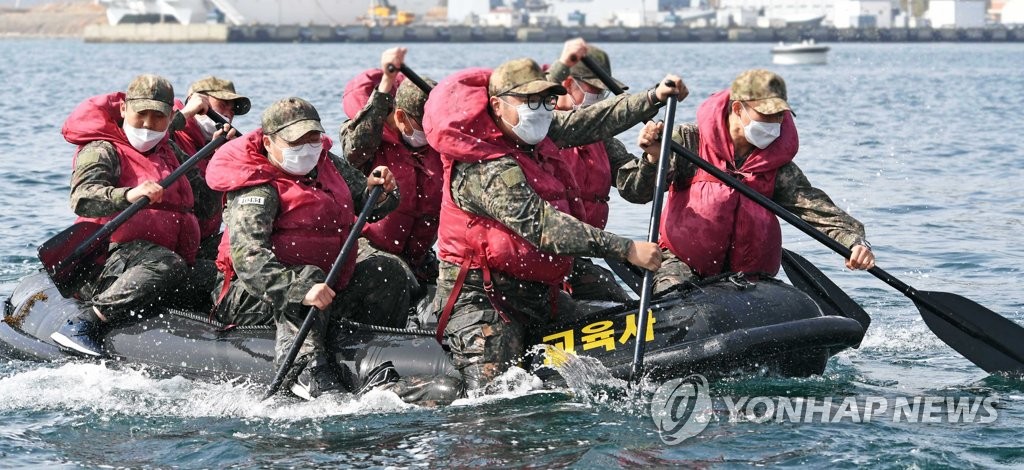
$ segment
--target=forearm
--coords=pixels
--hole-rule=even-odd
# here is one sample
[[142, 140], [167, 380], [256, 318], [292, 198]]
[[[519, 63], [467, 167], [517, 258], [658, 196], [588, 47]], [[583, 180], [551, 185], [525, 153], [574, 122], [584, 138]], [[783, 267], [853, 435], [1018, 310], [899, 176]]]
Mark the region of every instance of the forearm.
[[[620, 194], [630, 202], [637, 203], [652, 202], [657, 182], [657, 164], [647, 162], [648, 156], [645, 152], [639, 159], [629, 163], [622, 168], [616, 176], [616, 181], [620, 188]], [[670, 184], [674, 182], [684, 184], [691, 180], [695, 174], [697, 167], [682, 156], [670, 150], [666, 182]], [[678, 126], [673, 133], [673, 141], [697, 155], [699, 151], [699, 134], [696, 125], [687, 123]], [[629, 197], [621, 190], [622, 186], [630, 189]]]
[[654, 186], [650, 184], [656, 176], [656, 166], [634, 156], [628, 152], [626, 148], [618, 139], [609, 138], [604, 140], [605, 147], [613, 177], [612, 183], [616, 188], [622, 198], [629, 202], [641, 204], [651, 201]]
[[646, 92], [636, 94], [615, 96], [588, 107], [572, 111], [555, 111], [553, 120], [548, 135], [558, 146], [564, 148], [584, 145], [614, 136], [656, 115], [658, 106], [650, 101]]
[[[357, 213], [361, 212], [367, 200], [370, 190], [367, 185], [367, 177], [348, 162], [330, 153], [329, 156], [348, 186]], [[376, 204], [369, 215], [367, 221], [372, 222], [379, 220], [398, 207], [400, 199], [400, 187], [389, 193], [382, 193]]]
[[[192, 190], [194, 202], [193, 213], [200, 218], [208, 218], [213, 216], [220, 208], [222, 201], [223, 193], [211, 189], [199, 169], [198, 163], [185, 173], [185, 175]], [[171, 145], [180, 163], [185, 163], [191, 156], [182, 151], [180, 147], [172, 141]]]
[[76, 215], [87, 217], [102, 217], [109, 216], [128, 208], [130, 204], [127, 199], [127, 193], [131, 188], [117, 186], [120, 176], [119, 158], [111, 145], [100, 142], [96, 142], [83, 147], [77, 155], [72, 177], [70, 198], [71, 208]]
[[381, 143], [385, 120], [392, 110], [393, 106], [393, 99], [389, 94], [380, 92], [375, 89], [370, 96], [369, 101], [357, 115], [342, 125], [340, 135], [343, 152], [351, 165], [357, 168], [362, 168], [374, 160], [375, 154]]
[[[231, 257], [237, 280], [247, 292], [260, 298], [278, 310], [286, 308], [290, 304], [301, 303], [305, 295], [316, 283], [323, 282], [325, 275], [318, 267], [308, 265], [286, 266], [278, 260], [272, 249], [271, 233], [279, 202], [277, 194], [266, 185], [229, 193], [225, 220], [228, 229]], [[247, 204], [238, 204], [245, 200]]]
[[525, 177], [513, 159], [506, 157], [496, 161], [477, 164], [459, 164], [459, 174], [453, 183], [453, 191], [457, 191], [456, 202], [467, 211], [498, 221], [542, 251], [560, 255], [610, 257], [624, 260], [628, 253], [630, 241], [616, 235], [590, 226], [559, 210], [539, 196], [526, 182]]
[[841, 244], [849, 248], [866, 239], [864, 225], [837, 206], [824, 191], [812, 186], [799, 168], [793, 162], [781, 167], [777, 174], [773, 200], [820, 231]]

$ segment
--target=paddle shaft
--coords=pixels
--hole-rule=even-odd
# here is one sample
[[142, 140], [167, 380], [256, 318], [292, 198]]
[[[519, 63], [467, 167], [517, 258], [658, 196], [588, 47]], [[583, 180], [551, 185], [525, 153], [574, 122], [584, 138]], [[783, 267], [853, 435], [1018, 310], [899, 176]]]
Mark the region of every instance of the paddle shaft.
[[[406, 78], [410, 80], [419, 88], [423, 91], [428, 94], [431, 92], [433, 87], [428, 84], [425, 80], [403, 63], [400, 67], [399, 70]], [[388, 64], [387, 69], [388, 73], [393, 73], [395, 69], [392, 64]]]
[[[329, 286], [333, 286], [340, 275], [348, 255], [353, 251], [358, 239], [361, 235], [362, 228], [373, 209], [383, 190], [383, 185], [377, 185], [370, 192], [357, 220], [351, 228], [347, 237], [324, 282]], [[264, 401], [274, 395], [279, 389], [285, 377], [292, 366], [306, 337], [314, 324], [315, 317], [319, 311], [316, 307], [311, 307], [305, 318], [291, 347], [284, 361], [281, 365], [272, 383], [263, 398]]]
[[[143, 196], [108, 222], [89, 238], [78, 246], [69, 256], [53, 267], [52, 272], [58, 272], [66, 266], [76, 261], [93, 249], [97, 242], [107, 239], [113, 232], [129, 219], [148, 205], [150, 201], [147, 196]], [[204, 146], [195, 154], [183, 163], [170, 174], [158, 183], [161, 187], [166, 189], [185, 173], [190, 170], [201, 160], [206, 158], [225, 142], [226, 137], [220, 136]]]
[[[646, 347], [646, 331], [654, 279], [654, 271], [645, 270], [640, 296], [640, 303], [636, 331], [636, 341], [630, 379], [630, 383], [638, 383], [643, 374], [643, 359]], [[661, 213], [667, 181], [667, 174], [668, 168], [667, 159], [660, 159], [657, 168], [656, 185], [647, 241], [653, 243], [659, 243]], [[667, 152], [671, 139], [677, 101], [676, 96], [671, 96], [667, 99], [665, 121], [661, 145], [663, 152]]]

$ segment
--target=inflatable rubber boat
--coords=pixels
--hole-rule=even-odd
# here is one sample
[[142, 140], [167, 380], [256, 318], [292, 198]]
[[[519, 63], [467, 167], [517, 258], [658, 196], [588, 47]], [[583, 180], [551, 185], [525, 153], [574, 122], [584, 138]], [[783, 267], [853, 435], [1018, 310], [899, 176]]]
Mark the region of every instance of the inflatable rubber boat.
[[[798, 289], [770, 277], [752, 283], [736, 273], [685, 286], [654, 300], [649, 313], [645, 362], [649, 377], [659, 379], [700, 373], [711, 376], [754, 370], [789, 376], [805, 376], [822, 373], [829, 357], [844, 349], [858, 346], [868, 325], [839, 313], [806, 285]], [[154, 314], [136, 323], [113, 328], [103, 339], [110, 361], [121, 361], [192, 378], [215, 379], [245, 378], [257, 383], [269, 383], [273, 378], [274, 330], [270, 327], [230, 327], [208, 320], [207, 314], [160, 307]], [[424, 382], [458, 382], [458, 375], [442, 345], [435, 341], [432, 331], [391, 329], [346, 323], [347, 334], [337, 341], [337, 362], [347, 367], [355, 390], [370, 370], [390, 360], [400, 375]], [[617, 378], [628, 378], [636, 339], [637, 302], [625, 304], [604, 303], [588, 304], [575, 317], [558, 319], [530, 333], [529, 344], [547, 344], [572, 354], [594, 357]], [[48, 338], [64, 321], [85, 306], [79, 301], [62, 297], [46, 273], [40, 272], [24, 278], [5, 303], [4, 319], [0, 326], [0, 355], [13, 359], [36, 361], [64, 360], [67, 356]], [[524, 360], [524, 368], [537, 370], [551, 359], [539, 353]]]

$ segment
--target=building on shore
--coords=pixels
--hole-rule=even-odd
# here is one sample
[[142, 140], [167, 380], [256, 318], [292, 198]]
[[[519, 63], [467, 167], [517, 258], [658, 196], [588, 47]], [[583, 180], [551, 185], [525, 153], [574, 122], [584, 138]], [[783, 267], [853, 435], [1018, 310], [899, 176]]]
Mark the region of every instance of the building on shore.
[[1008, 0], [1003, 6], [1000, 12], [1000, 22], [1005, 25], [1020, 25], [1024, 26], [1024, 0]]
[[986, 0], [931, 0], [926, 16], [933, 28], [966, 28], [983, 27], [986, 23]]

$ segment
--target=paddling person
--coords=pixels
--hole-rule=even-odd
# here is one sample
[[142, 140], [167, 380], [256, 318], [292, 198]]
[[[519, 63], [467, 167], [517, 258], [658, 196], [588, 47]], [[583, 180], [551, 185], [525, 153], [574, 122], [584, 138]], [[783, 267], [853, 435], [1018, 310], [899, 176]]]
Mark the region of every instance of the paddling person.
[[[428, 293], [425, 284], [435, 284], [437, 276], [437, 260], [432, 248], [436, 241], [441, 197], [441, 164], [439, 154], [428, 145], [422, 126], [423, 108], [428, 94], [400, 74], [406, 52], [406, 48], [390, 48], [381, 55], [380, 68], [365, 71], [346, 84], [343, 100], [344, 111], [353, 118], [341, 125], [340, 136], [343, 152], [350, 164], [368, 175], [372, 168], [381, 165], [388, 166], [403, 192], [399, 207], [380, 220], [364, 225], [358, 256], [363, 257], [391, 254], [398, 257], [406, 268], [412, 294], [410, 300], [413, 304]], [[437, 85], [433, 80], [423, 79], [432, 86]]]
[[[812, 186], [793, 160], [798, 150], [798, 137], [783, 78], [771, 71], [755, 69], [741, 73], [727, 89], [714, 94], [697, 108], [697, 123], [679, 125], [673, 133], [673, 139], [774, 201], [852, 251], [845, 265], [850, 269], [871, 269], [875, 259], [865, 235], [864, 225], [835, 205], [825, 192]], [[774, 276], [780, 268], [782, 243], [780, 225], [775, 215], [676, 154], [670, 162], [669, 187], [661, 224], [661, 244], [665, 261], [656, 276], [655, 292], [663, 292], [686, 281], [730, 271]], [[638, 144], [646, 153], [642, 168], [647, 174], [648, 194], [653, 194], [655, 167], [660, 151], [661, 123], [647, 123], [638, 139]]]
[[381, 165], [373, 170], [381, 176], [366, 176], [330, 151], [332, 143], [325, 135], [317, 110], [308, 102], [297, 97], [276, 101], [262, 114], [262, 127], [226, 144], [212, 157], [207, 174], [211, 187], [227, 194], [224, 232], [217, 261], [223, 283], [214, 294], [219, 298], [215, 313], [220, 322], [238, 325], [277, 324], [276, 364], [282, 361], [311, 305], [321, 311], [303, 346], [295, 370], [308, 370], [311, 379], [309, 394], [314, 397], [344, 386], [329, 343], [339, 333], [335, 320], [342, 318], [389, 327], [405, 327], [408, 303], [408, 288], [401, 265], [394, 258], [374, 257], [357, 262], [355, 256], [349, 256], [338, 280], [332, 287], [323, 283], [372, 187], [382, 184], [385, 191], [370, 216], [379, 219], [399, 205], [396, 182], [390, 171]]
[[[623, 143], [611, 135], [605, 135], [601, 140], [582, 146], [561, 149], [561, 153], [572, 170], [585, 211], [583, 222], [600, 229], [606, 228], [609, 212], [610, 189], [615, 186], [623, 198], [631, 202], [649, 199], [651, 190], [638, 180], [647, 175], [642, 173], [638, 158], [628, 152]], [[574, 51], [583, 40], [577, 39], [566, 43], [559, 61], [552, 65], [546, 74], [549, 80], [561, 84], [566, 90], [566, 94], [560, 95], [556, 104], [556, 110], [573, 111], [585, 108], [600, 102], [609, 96], [610, 92], [596, 75], [582, 61], [568, 67]], [[567, 284], [574, 299], [603, 300], [618, 302], [627, 302], [632, 299], [618, 283], [610, 271], [595, 264], [588, 258], [576, 257]], [[586, 55], [598, 63], [610, 74], [610, 62], [606, 52], [594, 46], [584, 44]], [[637, 193], [638, 188], [645, 190], [645, 194]], [[623, 89], [629, 88], [620, 83]]]
[[[102, 356], [101, 337], [106, 326], [145, 316], [147, 308], [166, 299], [173, 288], [181, 283], [189, 266], [195, 263], [199, 242], [198, 216], [209, 216], [220, 202], [207, 186], [198, 170], [193, 168], [166, 189], [157, 183], [190, 157], [170, 144], [168, 137], [174, 94], [171, 84], [164, 78], [154, 75], [141, 75], [132, 80], [126, 91], [92, 97], [77, 106], [65, 122], [62, 131], [66, 141], [79, 146], [75, 156], [71, 187], [71, 206], [79, 220], [104, 224], [143, 197], [148, 197], [150, 203], [113, 232], [107, 256], [101, 271], [81, 288], [78, 296], [90, 307], [70, 320], [50, 336], [57, 344], [80, 354]], [[185, 109], [196, 113], [204, 104], [195, 102]]]
[[[233, 82], [213, 76], [208, 76], [192, 83], [187, 91], [186, 104], [198, 99], [204, 103], [203, 109], [180, 105], [181, 111], [174, 116], [171, 123], [172, 139], [187, 152], [193, 153], [217, 137], [222, 132], [226, 132], [229, 139], [236, 137], [237, 133], [227, 125], [218, 126], [214, 120], [207, 116], [207, 110], [214, 111], [230, 123], [234, 117], [247, 114], [251, 108], [251, 102], [249, 98], [237, 93]], [[223, 207], [218, 205], [217, 210], [208, 217], [199, 218], [201, 237], [200, 249], [198, 257], [202, 259], [214, 260], [217, 254], [221, 231]], [[205, 176], [209, 160], [202, 160], [198, 165], [201, 174]]]
[[626, 261], [646, 269], [658, 269], [662, 258], [656, 244], [629, 240], [582, 223], [582, 206], [565, 182], [568, 169], [556, 148], [582, 145], [622, 131], [657, 113], [660, 104], [683, 87], [679, 77], [666, 78], [676, 86], [659, 85], [654, 93], [617, 97], [572, 113], [553, 111], [557, 96], [567, 92], [561, 85], [547, 81], [535, 61], [523, 58], [506, 62], [494, 70], [468, 69], [445, 78], [431, 94], [425, 106], [424, 126], [430, 145], [440, 152], [445, 171], [438, 243], [440, 266], [435, 305], [442, 305], [437, 334], [439, 341], [446, 336], [456, 366], [469, 389], [481, 388], [501, 373], [523, 354], [526, 330], [559, 314], [573, 314], [573, 305], [557, 294], [559, 287], [571, 269], [573, 255], [608, 257]]

